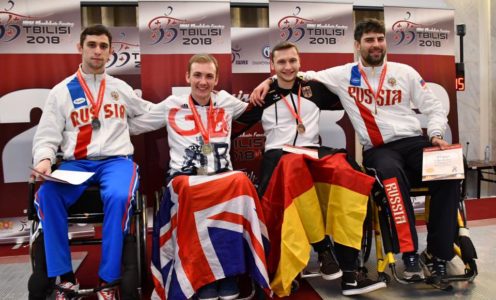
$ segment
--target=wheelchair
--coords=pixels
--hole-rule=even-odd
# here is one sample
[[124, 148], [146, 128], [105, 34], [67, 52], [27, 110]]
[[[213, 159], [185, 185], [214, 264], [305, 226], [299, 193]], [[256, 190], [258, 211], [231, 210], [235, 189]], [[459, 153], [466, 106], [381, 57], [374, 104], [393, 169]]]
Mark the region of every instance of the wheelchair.
[[[388, 283], [391, 281], [391, 276], [386, 273], [386, 267], [389, 267], [393, 278], [398, 282], [402, 284], [406, 284], [425, 281], [408, 281], [400, 277], [396, 270], [396, 262], [394, 254], [399, 252], [399, 248], [396, 240], [391, 217], [392, 213], [381, 185], [376, 176], [376, 183], [369, 199], [367, 217], [364, 225], [363, 234], [361, 256], [361, 271], [366, 273], [367, 269], [363, 266], [368, 260], [370, 256], [372, 247], [372, 241], [375, 240], [377, 264], [378, 279]], [[478, 274], [476, 261], [477, 255], [475, 248], [469, 236], [469, 231], [467, 227], [467, 223], [464, 199], [466, 198], [465, 185], [465, 180], [460, 184], [461, 194], [458, 211], [458, 224], [459, 234], [453, 246], [454, 250], [456, 256], [460, 257], [464, 264], [464, 274], [454, 275], [450, 275], [447, 279], [448, 283], [439, 288], [447, 291], [453, 289], [449, 282], [462, 281], [472, 282]], [[425, 212], [423, 215], [415, 214], [417, 220], [424, 220], [428, 223], [428, 211], [430, 198], [428, 186], [416, 185], [409, 190], [412, 197], [425, 196]], [[374, 177], [375, 174], [368, 174]]]
[[[94, 294], [103, 289], [111, 287], [120, 287], [117, 295], [118, 299], [141, 299], [143, 293], [142, 288], [146, 279], [147, 273], [146, 237], [147, 232], [146, 197], [136, 192], [130, 231], [124, 240], [122, 260], [123, 267], [121, 279], [99, 287], [83, 289], [68, 295], [72, 299], [80, 299]], [[43, 237], [43, 229], [39, 228], [40, 222], [34, 206], [35, 192], [35, 183], [32, 179], [28, 184], [28, 207], [27, 212], [28, 218], [31, 222], [30, 233], [30, 246], [29, 253], [33, 272], [30, 279], [39, 281], [47, 289], [43, 291], [37, 291], [49, 296], [55, 290], [55, 282], [50, 280], [47, 275], [46, 260]], [[68, 224], [91, 223], [103, 223], [103, 204], [100, 197], [100, 190], [96, 184], [88, 187], [74, 205], [69, 208], [68, 217]], [[102, 238], [84, 238], [76, 239], [69, 236], [69, 245], [86, 245], [101, 244]], [[31, 286], [28, 282], [28, 288], [30, 292], [30, 299], [39, 299], [31, 296]]]

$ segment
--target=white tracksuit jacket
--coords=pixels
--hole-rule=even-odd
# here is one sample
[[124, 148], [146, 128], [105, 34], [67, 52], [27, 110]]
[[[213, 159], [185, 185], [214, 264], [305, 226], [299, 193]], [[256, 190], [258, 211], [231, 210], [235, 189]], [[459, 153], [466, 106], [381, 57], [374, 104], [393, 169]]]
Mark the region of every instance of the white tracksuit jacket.
[[378, 87], [382, 69], [387, 63], [387, 70], [382, 89], [376, 101], [359, 71], [357, 62], [331, 68], [319, 72], [309, 71], [304, 74], [305, 80], [317, 80], [326, 85], [329, 90], [338, 95], [345, 110], [350, 118], [363, 146], [367, 149], [407, 137], [422, 135], [422, 129], [420, 123], [411, 107], [412, 102], [428, 119], [427, 133], [429, 137], [439, 134], [444, 135], [447, 124], [447, 114], [439, 100], [428, 87], [417, 71], [408, 65], [385, 61], [382, 67], [363, 67], [364, 71], [375, 94]]
[[127, 119], [140, 115], [149, 110], [152, 103], [139, 98], [128, 84], [121, 80], [106, 74], [94, 75], [81, 72], [96, 102], [101, 81], [104, 75], [106, 79], [106, 87], [102, 105], [98, 117], [101, 123], [101, 128], [95, 131], [91, 127], [90, 102], [84, 94], [75, 74], [68, 77], [54, 87], [50, 92], [45, 104], [44, 110], [36, 131], [33, 143], [34, 167], [43, 159], [49, 158], [54, 164], [56, 153], [60, 145], [65, 160], [82, 159], [86, 158], [124, 155], [132, 155], [134, 150], [130, 137]]

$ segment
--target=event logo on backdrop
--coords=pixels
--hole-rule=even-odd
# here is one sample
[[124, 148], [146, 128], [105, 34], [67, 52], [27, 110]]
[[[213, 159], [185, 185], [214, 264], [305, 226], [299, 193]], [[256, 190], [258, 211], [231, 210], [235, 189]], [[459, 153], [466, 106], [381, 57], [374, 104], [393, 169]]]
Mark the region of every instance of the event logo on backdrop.
[[[142, 53], [151, 54], [193, 54], [199, 51], [211, 53], [224, 53], [226, 48], [230, 49], [230, 17], [229, 6], [224, 2], [191, 2], [188, 1], [184, 2], [169, 2], [166, 6], [164, 2], [150, 2], [140, 3], [140, 12], [141, 6], [146, 7], [143, 16], [146, 21], [146, 29], [141, 31], [141, 39]], [[200, 4], [202, 9], [197, 9]]]
[[280, 41], [288, 41], [297, 44], [301, 52], [305, 53], [347, 53], [352, 51], [353, 41], [353, 33], [352, 4], [346, 4], [327, 3], [317, 2], [274, 1], [273, 1], [269, 1], [270, 28], [277, 30], [271, 30], [270, 39], [271, 43], [275, 44]]
[[81, 27], [80, 0], [33, 1], [29, 0], [0, 1], [0, 58], [4, 75], [0, 87], [0, 152], [1, 156], [0, 167], [0, 217], [21, 215], [26, 203], [21, 200], [28, 196], [25, 183], [28, 179], [29, 171], [28, 166], [32, 166], [32, 142], [46, 97], [50, 89], [63, 78], [74, 72], [80, 60], [76, 45], [79, 41], [79, 35]]
[[133, 74], [140, 75], [140, 56], [139, 33], [138, 27], [115, 27], [110, 29], [113, 37], [112, 45], [114, 53], [106, 64], [107, 72], [112, 75], [128, 75]]
[[[346, 3], [334, 3], [315, 1], [306, 1], [270, 0], [269, 5], [270, 43], [274, 45], [282, 41], [287, 41], [295, 43], [299, 47], [302, 70], [322, 70], [333, 66], [340, 65], [353, 61], [353, 5]], [[347, 148], [350, 153], [354, 154], [354, 132], [352, 127], [343, 111], [321, 111], [320, 124], [320, 133], [323, 145], [338, 148]]]
[[269, 38], [269, 28], [244, 28], [231, 28], [231, 32], [232, 46], [231, 50], [232, 64], [232, 73], [270, 73], [269, 60], [270, 53]]
[[[77, 52], [76, 45], [77, 41], [77, 36], [80, 30], [80, 22], [75, 22], [80, 20], [79, 11], [80, 2], [76, 1], [54, 0], [48, 5], [42, 1], [31, 1], [11, 0], [9, 1], [3, 1], [0, 5], [0, 53], [41, 53], [73, 53]], [[56, 12], [52, 9], [57, 6]]]
[[405, 8], [387, 7], [385, 14], [385, 23], [389, 25], [386, 29], [386, 38], [388, 43], [389, 52], [399, 54], [422, 54], [445, 55], [454, 55], [454, 41], [455, 37], [454, 30], [454, 10], [436, 10], [436, 14], [430, 13], [426, 13], [426, 9]]
[[[410, 65], [418, 71], [428, 85], [439, 98], [448, 114], [448, 127], [444, 137], [450, 142], [458, 143], [458, 123], [455, 84], [456, 78], [455, 74], [454, 45], [455, 36], [454, 15], [454, 10], [440, 9], [393, 7], [385, 7], [384, 12], [386, 31], [386, 39], [388, 43], [388, 59]], [[420, 121], [423, 128], [427, 127], [427, 116], [418, 113], [417, 117]], [[437, 66], [432, 69], [432, 65]]]

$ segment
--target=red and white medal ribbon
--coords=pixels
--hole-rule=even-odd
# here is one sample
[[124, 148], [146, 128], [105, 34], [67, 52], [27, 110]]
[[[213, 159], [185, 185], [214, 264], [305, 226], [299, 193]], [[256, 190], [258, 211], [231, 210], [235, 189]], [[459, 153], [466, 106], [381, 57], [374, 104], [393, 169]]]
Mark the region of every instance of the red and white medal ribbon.
[[384, 83], [385, 77], [387, 70], [387, 63], [385, 62], [381, 72], [378, 86], [377, 90], [374, 94], [374, 92], [369, 82], [366, 74], [363, 69], [361, 62], [359, 62], [358, 67], [362, 77], [367, 85], [368, 89], [372, 94], [374, 98], [375, 108], [375, 112], [377, 115], [377, 100], [379, 97], [380, 92], [382, 89]]
[[300, 84], [298, 90], [297, 107], [297, 111], [295, 111], [286, 98], [281, 93], [280, 95], [281, 97], [284, 101], [290, 112], [297, 121], [298, 122], [297, 129], [299, 133], [303, 134], [305, 131], [305, 127], [302, 120], [300, 115], [301, 109], [301, 86]]
[[[84, 78], [83, 78], [80, 68], [77, 72], [77, 77], [79, 82], [82, 87], [85, 94], [91, 104], [92, 108], [90, 112], [92, 116], [92, 126], [96, 129], [98, 129], [101, 123], [98, 121], [98, 117], [103, 101], [105, 91], [106, 87], [106, 81], [105, 77], [101, 80], [98, 94], [97, 101], [95, 102], [94, 98]], [[97, 125], [95, 127], [94, 123]]]
[[213, 103], [212, 99], [209, 100], [210, 104], [209, 103], [209, 108], [207, 114], [207, 128], [204, 127], [200, 116], [198, 112], [191, 96], [190, 94], [189, 99], [189, 105], [192, 112], [195, 124], [200, 130], [201, 135], [203, 139], [204, 143], [202, 146], [202, 150], [203, 154], [210, 154], [212, 151], [212, 147], [210, 143], [210, 137], [209, 135], [210, 131], [209, 129], [211, 121], [211, 116], [213, 112]]

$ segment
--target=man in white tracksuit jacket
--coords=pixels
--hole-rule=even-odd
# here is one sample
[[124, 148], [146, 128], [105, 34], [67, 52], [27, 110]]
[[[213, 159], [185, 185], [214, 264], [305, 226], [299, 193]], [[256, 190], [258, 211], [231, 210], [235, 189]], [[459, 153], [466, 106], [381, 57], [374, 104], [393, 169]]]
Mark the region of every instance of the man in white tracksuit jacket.
[[[57, 299], [68, 299], [67, 291], [77, 291], [79, 287], [73, 272], [68, 242], [67, 210], [80, 196], [90, 184], [99, 184], [105, 214], [102, 232], [102, 257], [98, 275], [102, 284], [115, 282], [121, 278], [122, 255], [125, 236], [129, 231], [130, 219], [135, 192], [139, 184], [138, 167], [132, 159], [134, 149], [130, 139], [128, 119], [141, 115], [148, 111], [152, 104], [138, 97], [130, 86], [123, 81], [106, 74], [105, 66], [112, 51], [112, 37], [108, 29], [101, 25], [87, 27], [82, 33], [78, 48], [82, 56], [82, 63], [75, 73], [56, 85], [49, 93], [33, 142], [33, 166], [38, 173], [50, 175], [52, 166], [56, 161], [56, 154], [59, 148], [63, 154], [63, 161], [59, 167], [60, 170], [83, 171], [96, 173], [87, 181], [79, 185], [64, 184], [51, 181], [44, 182], [36, 194], [35, 203], [43, 231], [48, 276], [54, 284], [56, 276], [61, 278], [57, 288]], [[31, 299], [45, 299], [45, 287], [34, 272], [28, 284]], [[115, 288], [106, 288], [97, 292], [98, 299], [115, 299]], [[39, 175], [33, 171], [32, 177]]]

